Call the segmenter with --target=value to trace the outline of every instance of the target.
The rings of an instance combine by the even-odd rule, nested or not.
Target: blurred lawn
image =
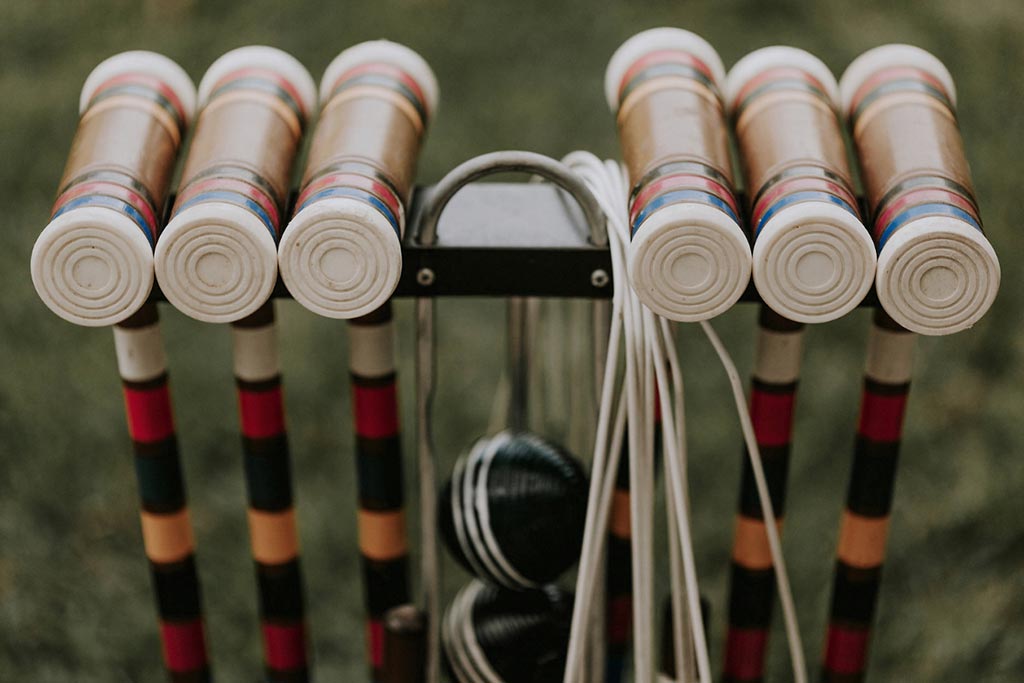
[[[137,521],[135,486],[109,331],[76,328],[52,316],[36,298],[27,272],[30,249],[45,221],[74,128],[79,88],[91,67],[114,52],[141,47],[176,58],[197,79],[215,58],[234,46],[266,42],[294,53],[317,78],[334,54],[357,41],[385,36],[417,48],[437,70],[444,100],[421,162],[421,181],[430,182],[470,155],[501,148],[525,148],[557,156],[579,147],[614,156],[618,147],[600,89],[604,66],[615,47],[638,30],[663,24],[687,27],[709,38],[729,65],[753,48],[773,43],[792,43],[820,55],[838,74],[859,52],[883,42],[911,42],[937,53],[958,80],[961,120],[989,235],[1003,258],[1003,289],[994,309],[975,329],[950,338],[921,340],[872,661],[873,681],[1024,681],[1024,505],[1024,344],[1022,279],[1015,262],[1021,243],[1024,74],[1024,6],[1018,1],[847,2],[665,2],[646,8],[628,2],[482,2],[427,0],[387,3],[150,0],[142,3],[5,0],[0,6],[0,200],[10,246],[0,252],[0,349],[0,681],[161,681],[154,614]],[[318,680],[363,680],[361,606],[354,528],[354,494],[344,326],[280,304],[285,375]],[[249,557],[227,330],[191,321],[165,308],[165,328],[216,670],[222,681],[256,680],[260,673],[253,575]],[[811,663],[821,651],[836,530],[848,477],[867,318],[864,311],[810,331],[793,460],[785,542]],[[712,600],[717,662],[724,625],[727,563],[739,469],[739,434],[724,379],[703,339],[685,329],[697,545],[704,589]],[[451,301],[440,306],[441,372],[437,433],[446,471],[452,457],[483,430],[499,369],[494,362],[504,316],[491,301]],[[717,323],[745,372],[749,370],[754,310],[732,311]],[[402,371],[407,400],[412,388],[410,308],[400,303]],[[784,643],[773,638],[772,680],[786,680]],[[588,342],[585,329],[565,336],[565,353],[579,353]],[[405,401],[405,425],[412,425],[412,404]],[[452,586],[464,578],[449,570]]]

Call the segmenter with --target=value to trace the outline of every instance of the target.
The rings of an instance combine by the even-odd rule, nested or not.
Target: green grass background
[[[919,348],[871,666],[873,681],[1024,681],[1024,336],[1020,258],[1024,140],[1024,6],[1017,0],[755,2],[736,0],[662,3],[427,0],[370,3],[170,0],[78,2],[4,0],[0,5],[0,199],[5,246],[0,256],[0,681],[154,681],[162,678],[150,586],[137,522],[135,484],[109,331],[76,328],[51,315],[35,296],[28,274],[28,255],[47,214],[76,123],[77,92],[91,67],[114,52],[138,47],[166,53],[196,78],[227,49],[250,43],[272,44],[295,54],[317,78],[336,52],[359,41],[382,36],[410,44],[433,65],[442,86],[442,105],[420,163],[420,181],[433,182],[461,159],[499,148],[524,148],[557,156],[581,147],[609,157],[618,153],[613,123],[601,96],[604,66],[615,47],[638,30],[664,24],[689,28],[709,38],[729,65],[754,48],[776,43],[795,44],[819,55],[838,73],[864,49],[893,40],[921,45],[944,60],[958,82],[961,122],[989,235],[1003,259],[1003,285],[997,304],[975,329],[946,339],[922,339]],[[291,302],[278,305],[310,615],[319,680],[365,680],[358,562],[354,537],[354,476],[343,324],[315,317]],[[252,567],[249,558],[227,331],[163,310],[177,416],[195,526],[213,656],[220,681],[258,680],[260,670]],[[861,311],[808,332],[785,539],[809,660],[816,665],[821,651],[837,525],[848,476],[868,315]],[[726,572],[739,470],[739,433],[723,375],[703,340],[690,329],[682,331],[692,449],[693,506],[700,574],[712,607],[716,662],[724,629]],[[442,468],[483,429],[500,369],[502,310],[491,301],[444,301],[440,306],[441,382],[436,423]],[[755,310],[741,306],[716,322],[745,373],[749,371]],[[405,426],[412,425],[412,334],[409,303],[399,303]],[[561,353],[580,354],[589,342],[585,328],[563,334]],[[777,633],[772,648],[773,681],[787,679],[784,642]],[[449,587],[465,579],[451,568]]]

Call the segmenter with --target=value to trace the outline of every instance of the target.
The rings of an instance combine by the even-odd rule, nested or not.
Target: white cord
[[[626,302],[624,320],[627,331],[627,395],[629,410],[630,465],[633,598],[633,638],[634,680],[638,682],[654,681],[656,673],[654,646],[655,641],[654,556],[653,536],[655,487],[654,482],[654,368],[644,342],[642,306],[631,290]],[[628,228],[622,219],[624,214],[618,200],[624,196],[615,169],[607,169],[618,220],[614,221],[623,249],[627,243]]]
[[[669,445],[667,459],[673,485],[671,511],[674,529],[672,546],[688,546],[675,552],[673,590],[677,593],[679,575],[683,574],[687,596],[677,594],[673,599],[681,618],[681,606],[689,606],[691,629],[678,629],[677,643],[687,641],[687,632],[694,630],[694,609],[698,628],[702,628],[689,525],[687,498],[684,490],[684,438],[682,434],[681,378],[673,344],[663,349],[664,339],[658,326],[645,326],[645,310],[626,283],[625,255],[629,242],[625,176],[617,162],[602,162],[592,155],[576,152],[565,159],[590,186],[607,217],[615,283],[612,323],[595,445],[587,522],[578,576],[576,601],[565,679],[566,683],[578,683],[581,679],[583,638],[590,612],[587,606],[596,588],[596,559],[603,552],[608,515],[617,467],[609,467],[609,460],[617,460],[619,446],[614,444],[610,458],[607,441],[614,394],[619,397],[614,442],[625,427],[623,415],[630,425],[631,518],[634,622],[634,681],[649,683],[655,678],[654,635],[654,543],[653,534],[654,466],[654,393],[657,384],[660,402],[668,411],[662,422]],[[621,352],[625,357],[625,372],[621,384],[613,386],[608,380],[617,378]],[[689,646],[679,645],[678,659],[685,672],[688,665]],[[711,683],[706,649],[701,641],[704,681]],[[665,356],[675,371],[672,382],[665,373]],[[663,375],[657,383],[653,380],[656,374]],[[657,357],[651,346],[658,347]]]
[[[684,417],[681,373],[674,341],[670,333],[663,335],[663,330],[669,330],[666,324],[659,326],[654,317],[634,296],[630,296],[627,310],[639,318],[638,338],[643,345],[645,372],[644,380],[645,392],[644,430],[648,445],[652,445],[655,411],[653,401],[656,388],[663,408],[662,424],[671,535],[673,619],[676,625],[673,638],[681,681],[690,678],[691,663],[689,641],[693,638],[700,681],[710,683],[711,673],[700,609],[699,595],[689,522],[688,499],[686,491]],[[628,188],[625,171],[616,162],[605,162],[605,173],[610,182],[618,217],[615,227],[624,245],[628,244],[627,203]],[[653,457],[647,464],[644,486],[653,495]],[[654,613],[653,596],[639,595],[648,616]],[[689,613],[689,628],[683,626],[683,608]],[[641,548],[634,556],[644,560],[647,548]],[[666,358],[672,371],[671,381],[665,373]],[[640,636],[653,640],[653,628],[650,633]],[[648,536],[653,532],[653,528],[644,525]],[[679,589],[681,584],[685,588],[685,597]],[[638,681],[643,673],[637,671]]]
[[[668,320],[661,318],[660,323],[662,337],[668,353],[669,368],[672,376],[674,417],[676,428],[678,458],[682,475],[682,489],[686,499],[675,504],[684,506],[687,517],[690,513],[687,471],[688,463],[683,379],[673,332]],[[697,678],[696,653],[693,646],[693,637],[685,617],[689,610],[684,597],[679,591],[673,590],[673,621],[675,648],[679,649],[682,640],[682,653],[676,651],[676,676],[678,683],[689,683]],[[669,514],[672,523],[669,533],[678,534],[674,518]],[[673,587],[677,586],[683,581],[680,577],[672,575]]]
[[[733,393],[750,460],[763,513],[767,537],[774,567],[777,586],[782,608],[794,679],[794,683],[807,683],[806,665],[793,597],[783,554],[775,516],[771,501],[753,426],[739,374],[730,356],[709,322],[701,322],[702,328],[718,355],[727,374]]]
[[[673,403],[674,411],[671,415],[676,438],[674,460],[679,463],[683,501],[676,500],[675,486],[667,485],[667,514],[669,522],[670,548],[670,570],[674,661],[676,668],[676,680],[680,683],[688,683],[696,679],[698,675],[692,623],[686,619],[688,615],[692,619],[689,596],[682,591],[677,590],[677,586],[686,585],[679,526],[676,515],[679,507],[683,507],[682,514],[689,518],[686,441],[682,375],[674,339],[666,320],[661,319],[660,331],[672,377]],[[670,465],[671,453],[667,449],[663,461],[666,482],[670,482],[672,475]],[[663,439],[669,439],[669,434],[663,431]],[[700,615],[698,594],[698,611]]]
[[[678,680],[711,683],[711,671],[700,606],[689,514],[682,373],[670,324],[640,305],[626,283],[625,255],[630,239],[626,198],[628,189],[621,165],[611,161],[603,163],[589,153],[575,152],[564,159],[590,186],[607,218],[615,285],[611,329],[595,439],[587,517],[564,683],[580,683],[590,600],[596,590],[597,560],[603,551],[617,465],[621,431],[629,423],[634,592],[634,678],[637,683],[653,681],[653,521],[651,503],[653,499],[653,393],[656,389],[663,410],[662,423],[670,535],[674,637]],[[726,370],[734,396],[765,519],[766,531],[780,596],[795,683],[807,683],[806,667],[793,600],[774,514],[745,397],[735,365],[709,323],[701,324]],[[616,384],[623,355],[626,367],[622,381]],[[690,623],[684,625],[684,610]],[[616,424],[610,428],[613,412]]]
[[[666,482],[671,491],[670,502],[674,510],[682,555],[684,579],[691,630],[697,662],[698,680],[702,683],[711,683],[710,661],[703,624],[690,525],[686,507],[685,477],[678,453],[679,440],[676,431],[674,411],[666,410],[663,414],[663,443],[665,447],[665,457],[670,475]],[[657,374],[659,394],[665,407],[672,404],[669,392],[670,381],[665,369],[666,363],[661,345],[652,343],[650,347],[655,359],[654,366]],[[652,313],[645,308],[645,320],[652,337],[664,340]]]
[[[614,387],[616,380],[623,324],[622,311],[622,284],[616,278],[613,284],[613,306],[610,335],[602,384],[603,388],[599,405],[583,544],[577,576],[577,586],[564,679],[565,683],[578,683],[582,681],[583,651],[586,624],[589,620],[590,597],[596,588],[594,564],[601,554],[600,549],[605,541],[604,532],[608,511],[603,503],[610,504],[613,481],[606,474],[614,469],[607,460],[618,461],[619,452],[615,449],[610,450],[608,441],[615,398]],[[625,402],[619,398],[616,423],[625,423]],[[613,270],[622,259],[619,250],[612,248]],[[564,160],[571,165],[571,156]]]
[[[645,363],[637,363],[631,352],[631,336],[627,336],[627,400],[630,422],[634,427],[628,430],[631,492],[630,501],[631,509],[633,600],[633,649],[635,681],[647,683],[654,681],[655,669],[654,661],[653,592],[653,547],[651,528],[653,524],[653,479],[649,476],[653,467],[653,450],[649,442],[645,422],[640,414],[643,386],[648,374]],[[628,328],[636,323],[628,306],[625,320]],[[643,369],[643,375],[638,377],[638,364]]]
[[[672,590],[670,594],[671,616],[671,645],[673,653],[673,659],[676,664],[676,681],[689,682],[689,667],[683,665],[684,658],[688,657],[689,626],[684,616],[687,612],[686,595],[682,591]],[[669,554],[670,586],[674,587],[682,584],[684,579],[680,546],[676,519],[673,511],[677,503],[674,499],[671,487],[667,487],[667,494],[666,512],[669,542]],[[667,459],[663,457],[664,476],[667,480],[670,475],[668,469]]]

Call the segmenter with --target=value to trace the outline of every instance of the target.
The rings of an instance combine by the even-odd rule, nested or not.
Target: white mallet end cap
[[[34,246],[31,257],[31,274],[33,283],[41,299],[57,315],[75,324],[94,327],[111,325],[125,320],[145,303],[151,291],[154,277],[152,248],[144,233],[130,218],[116,211],[101,207],[80,207],[58,216],[41,233]]]
[[[295,300],[311,311],[328,318],[349,319],[368,314],[383,305],[393,293],[401,276],[402,258],[400,241],[390,222],[374,208],[358,200],[346,198],[331,198],[314,202],[299,212],[284,231],[279,250],[279,267],[285,284]]]
[[[633,289],[644,304],[654,312],[675,321],[692,322],[710,319],[726,311],[739,300],[749,283],[751,272],[751,251],[746,237],[738,225],[722,212],[712,207],[693,204],[676,204],[659,209],[641,224],[628,249],[628,272]]]
[[[990,308],[997,294],[1001,273],[998,259],[991,245],[981,232],[972,226],[954,218],[942,216],[929,216],[920,218],[903,226],[888,239],[878,258],[876,289],[880,303],[893,320],[909,330],[925,335],[943,335],[955,333],[973,326]]]
[[[198,203],[181,211],[169,223],[159,238],[155,254],[156,276],[164,295],[173,306],[188,316],[201,321],[216,323],[233,322],[244,318],[259,309],[271,296],[277,278],[277,252],[273,237],[264,223],[244,208],[227,203],[210,201]]]
[[[779,314],[791,320],[806,323],[820,323],[839,318],[855,308],[868,293],[875,276],[876,252],[870,234],[857,218],[842,208],[822,202],[806,202],[786,207],[766,223],[755,241],[753,252],[753,278],[759,293],[766,304]]]

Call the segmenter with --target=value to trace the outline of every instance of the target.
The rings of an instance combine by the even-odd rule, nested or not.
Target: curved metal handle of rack
[[[416,244],[429,246],[436,243],[438,221],[444,209],[457,192],[469,183],[494,174],[510,172],[523,172],[543,177],[569,193],[579,205],[590,230],[590,242],[595,246],[603,247],[608,244],[606,227],[604,215],[596,199],[582,180],[566,166],[557,160],[534,152],[510,150],[488,153],[469,159],[450,171],[433,189],[427,199],[414,238]]]
[[[420,509],[421,555],[424,605],[428,620],[427,683],[436,683],[439,679],[440,625],[440,567],[437,543],[436,496],[436,473],[431,432],[435,366],[434,345],[434,306],[432,297],[416,299],[416,384],[417,456],[421,490]],[[432,190],[419,217],[413,240],[416,245],[428,246],[436,244],[438,221],[445,208],[457,192],[470,183],[483,177],[506,172],[521,172],[536,175],[548,180],[564,190],[577,201],[589,227],[591,244],[602,248],[608,244],[605,217],[596,199],[582,180],[565,165],[547,156],[527,151],[498,151],[469,159],[450,171]]]

